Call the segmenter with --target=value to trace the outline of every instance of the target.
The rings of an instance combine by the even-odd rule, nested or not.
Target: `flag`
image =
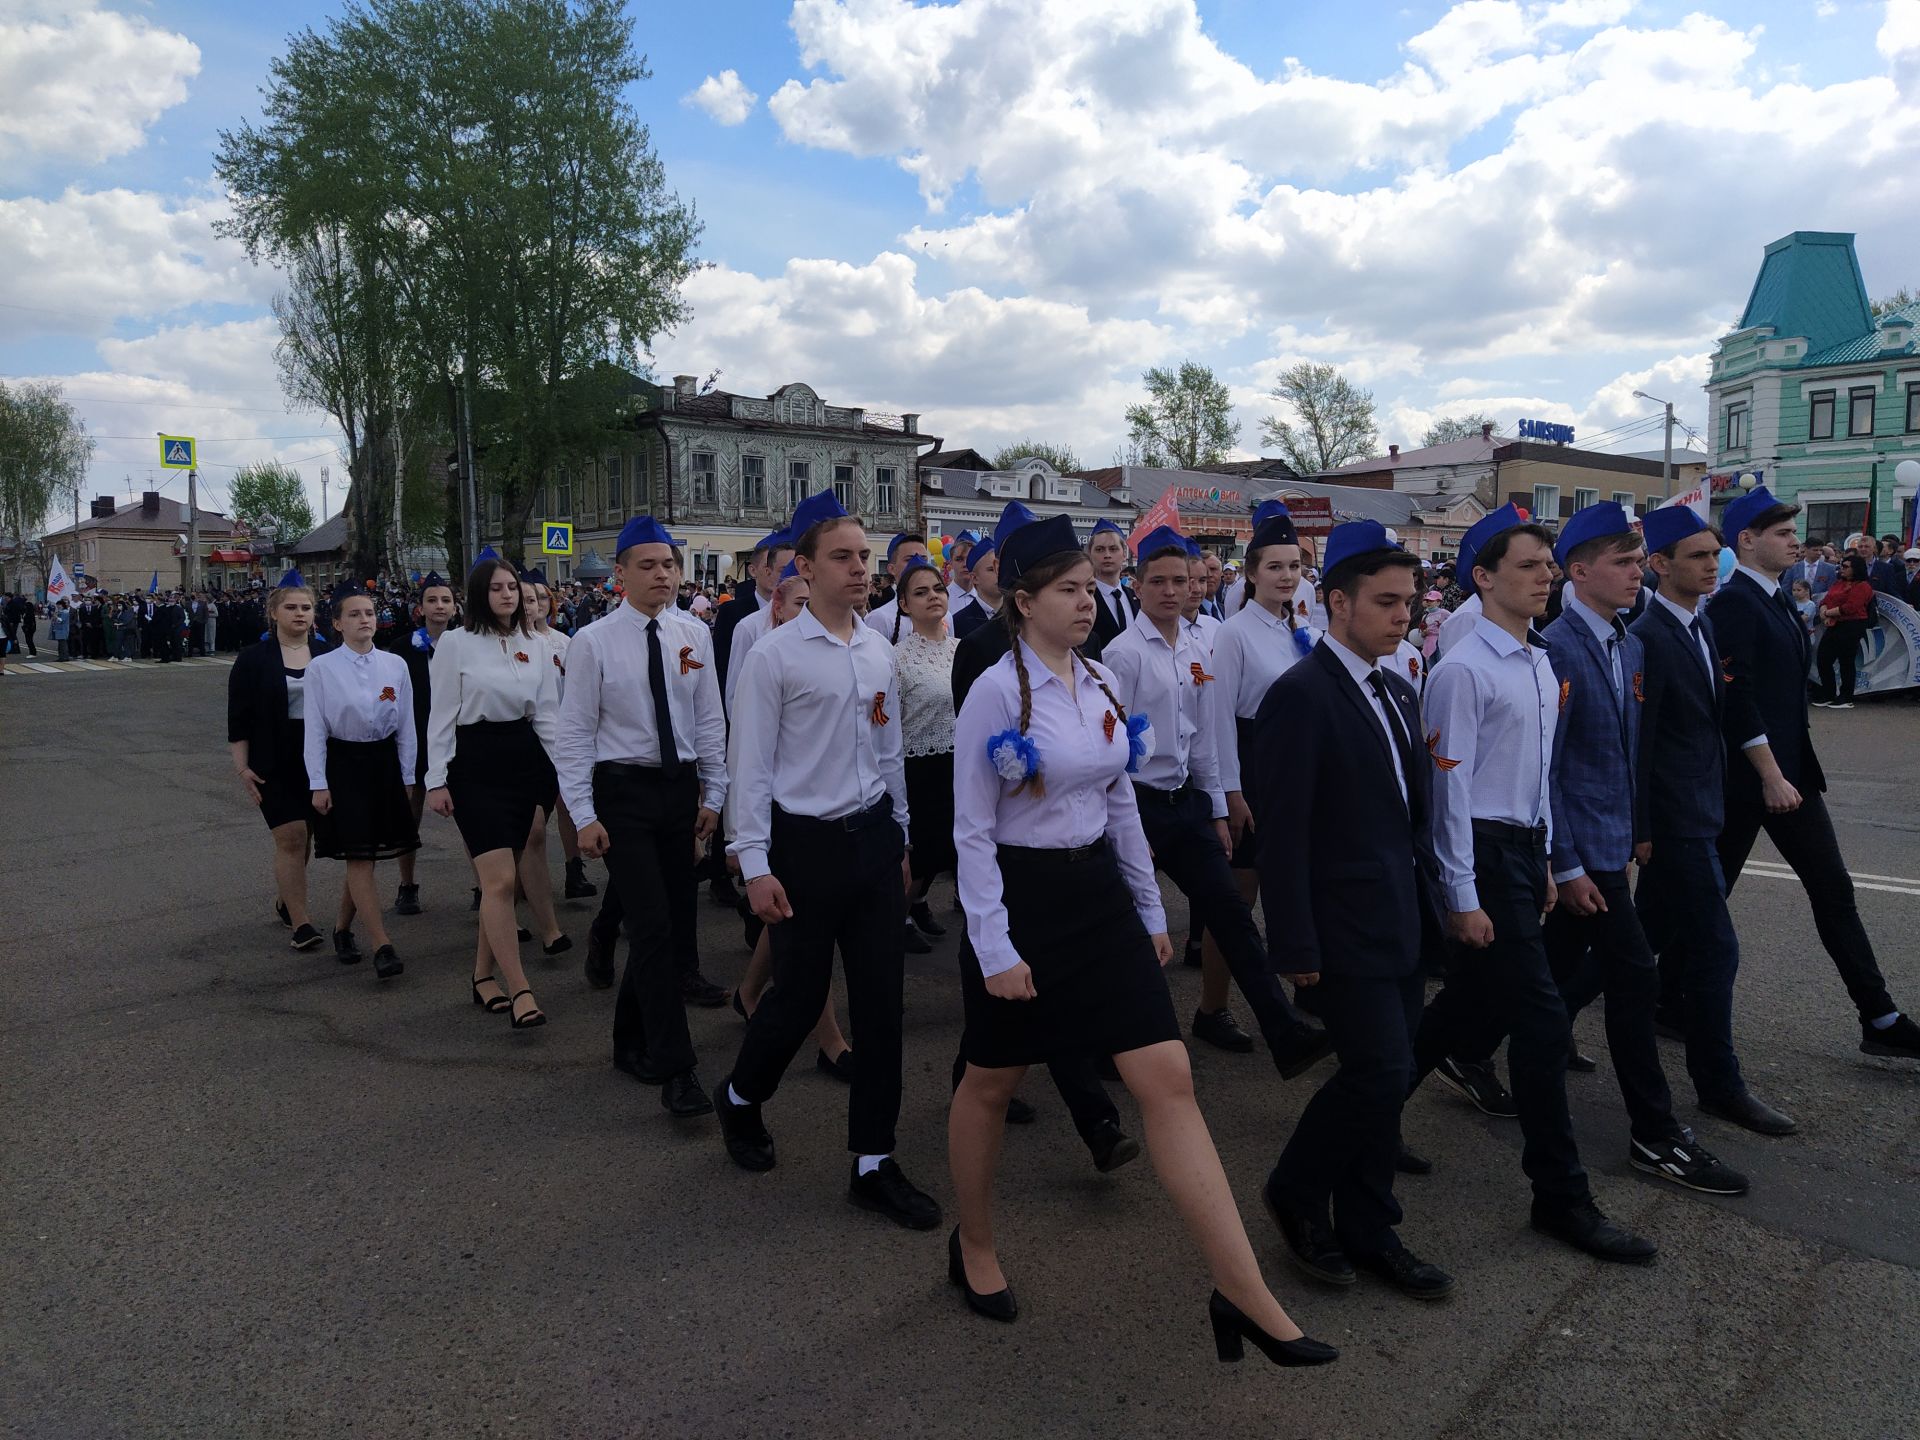
[[[158,591],[158,575],[156,569],[153,573],[150,582],[148,594],[156,594]]]
[[[46,583],[47,604],[52,605],[62,600],[73,601],[75,594],[75,587],[59,557],[56,555],[52,557]]]
[[[1710,502],[1706,487],[1702,485],[1676,495],[1665,501],[1658,508],[1665,508],[1677,505],[1685,505],[1692,509],[1703,522],[1710,522]]]
[[[1137,553],[1139,544],[1155,529],[1163,525],[1178,531],[1180,520],[1173,487],[1169,486],[1160,497],[1138,521],[1127,537],[1129,551]]]

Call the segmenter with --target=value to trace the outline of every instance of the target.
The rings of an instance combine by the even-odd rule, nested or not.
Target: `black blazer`
[[[278,753],[287,722],[288,693],[279,644],[270,640],[247,646],[239,652],[229,673],[228,738],[230,742],[245,740],[249,746],[249,768],[263,778],[270,778],[282,764],[305,764],[302,756],[283,757]]]
[[[996,620],[978,626],[957,645],[952,672],[953,703],[957,714],[974,682],[1011,650],[1011,637],[1005,625]]]
[[[1395,777],[1389,733],[1325,641],[1272,685],[1254,720],[1253,744],[1283,762],[1260,765],[1255,813],[1289,819],[1263,828],[1257,862],[1273,968],[1281,974],[1327,972],[1355,979],[1398,979],[1411,974],[1442,933],[1434,892],[1438,869],[1431,843],[1431,767],[1424,749],[1421,709],[1412,687],[1395,674],[1385,678],[1413,749],[1404,803]]]
[[[1726,684],[1723,726],[1728,757],[1726,793],[1729,806],[1749,808],[1762,803],[1758,773],[1739,755],[1744,742],[1764,733],[1784,777],[1801,792],[1825,792],[1825,777],[1811,742],[1808,705],[1809,641],[1797,617],[1743,573],[1736,571],[1708,602],[1708,614],[1716,632]]]
[[[1096,610],[1094,627],[1082,650],[1091,658],[1098,658],[1105,648],[1121,631],[1120,619],[1110,611],[1104,594],[1096,591]],[[1137,602],[1130,591],[1121,586],[1119,593],[1123,603],[1130,607],[1129,623],[1138,610]]]
[[[1663,604],[1651,603],[1629,628],[1644,647],[1638,786],[1654,839],[1713,839],[1724,827],[1724,788],[1728,757],[1723,732],[1726,689],[1716,634],[1702,604],[1698,618],[1713,664],[1703,666],[1695,638]]]
[[[721,605],[716,613],[712,636],[717,678],[722,695],[726,695],[726,683],[730,660],[731,643],[734,631],[740,623],[759,608],[756,589],[750,584],[742,595],[737,595]]]

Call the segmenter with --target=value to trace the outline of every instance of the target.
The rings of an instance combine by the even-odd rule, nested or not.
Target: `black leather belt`
[[[1143,802],[1163,803],[1170,807],[1178,805],[1194,792],[1194,788],[1189,778],[1171,791],[1136,781],[1134,787],[1137,799]]]
[[[1497,820],[1474,818],[1471,822],[1473,833],[1490,838],[1521,842],[1544,843],[1547,831],[1544,823],[1528,826]]]
[[[892,808],[890,796],[883,794],[881,798],[865,809],[842,817],[834,818],[815,817],[795,814],[774,805],[774,815],[777,820],[808,828],[853,833],[863,831],[891,818]]]

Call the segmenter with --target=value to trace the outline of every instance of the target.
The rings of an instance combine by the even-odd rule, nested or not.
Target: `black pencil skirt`
[[[1073,851],[1000,846],[998,852],[1010,941],[1032,971],[1036,999],[1004,1001],[989,994],[970,941],[963,944],[960,964],[965,1020],[960,1054],[968,1063],[986,1068],[1026,1065],[1079,1056],[1111,1055],[1180,1037],[1179,1026],[1162,970],[1110,846],[1105,839]]]
[[[289,823],[309,823],[315,818],[311,803],[311,792],[304,761],[304,721],[290,719],[281,729],[273,769],[262,778],[260,810],[269,828],[274,829]]]
[[[455,753],[447,768],[447,786],[454,805],[454,818],[469,854],[475,856],[506,848],[518,855],[525,847],[536,812],[549,809],[558,790],[556,772],[528,719],[501,722],[481,721],[457,727]]]
[[[929,755],[905,757],[904,764],[911,832],[911,868],[916,882],[956,870],[957,859],[953,836],[955,816],[954,793],[954,757],[951,751]]]
[[[392,736],[374,742],[353,742],[332,738],[327,744],[327,775],[331,806],[327,815],[315,815],[313,826],[315,854],[323,858],[345,860],[375,860],[392,858],[419,849],[418,833],[398,759],[397,741]]]

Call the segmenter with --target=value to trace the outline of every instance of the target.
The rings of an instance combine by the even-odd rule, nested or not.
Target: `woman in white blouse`
[[[547,818],[556,818],[565,862],[565,893],[568,898],[589,898],[599,892],[586,878],[575,826],[559,795],[557,785],[519,860],[520,889],[539,928],[546,954],[557,955],[571,949],[571,940],[562,932],[554,902],[547,848]],[[521,578],[529,626],[534,639],[547,650],[547,662],[556,675],[553,703],[556,715],[565,687],[565,667],[571,637],[552,623],[554,600],[541,569],[523,571]]]
[[[481,885],[481,906],[471,992],[474,1003],[491,1013],[507,1011],[515,1030],[545,1024],[520,963],[514,908],[517,861],[558,786],[551,758],[557,709],[557,673],[546,647],[533,639],[526,624],[522,588],[512,566],[492,557],[475,566],[468,579],[463,626],[443,634],[429,665],[432,689],[428,739],[427,804],[437,814],[455,819]]]
[[[961,957],[966,1069],[949,1111],[949,1150],[960,1220],[949,1241],[949,1277],[978,1313],[1011,1321],[1018,1311],[999,1262],[990,1209],[1007,1104],[1029,1065],[1063,1055],[1109,1054],[1140,1106],[1155,1170],[1205,1255],[1215,1286],[1208,1312],[1221,1360],[1239,1360],[1249,1338],[1277,1364],[1319,1364],[1338,1352],[1304,1336],[1266,1286],[1194,1094],[1187,1055],[1161,969],[1172,956],[1166,923],[1128,772],[1151,752],[1150,731],[1117,702],[1109,672],[1077,653],[1094,622],[1093,572],[1066,516],[1030,523],[996,538],[1013,649],[973,685],[956,723],[955,837],[968,938]]]
[[[909,807],[911,816],[913,885],[909,895],[908,951],[929,953],[925,937],[936,939],[947,932],[932,916],[927,897],[935,876],[954,871],[956,860],[953,842],[953,665],[958,643],[945,624],[950,595],[937,570],[917,556],[904,570],[898,586],[894,638]]]
[[[380,980],[402,973],[403,967],[384,928],[374,874],[374,862],[417,850],[419,842],[410,799],[417,745],[409,673],[401,657],[373,648],[378,616],[373,598],[364,592],[343,591],[332,605],[339,647],[311,660],[304,683],[306,772],[312,791],[315,854],[345,861],[352,912],[364,921],[375,946],[374,967]],[[341,950],[341,960],[358,959],[357,951]]]

